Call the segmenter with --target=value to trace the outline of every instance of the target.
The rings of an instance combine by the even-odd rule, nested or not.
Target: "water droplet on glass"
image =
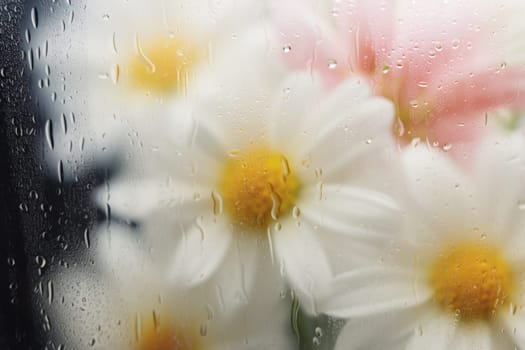
[[[39,255],[35,257],[35,260],[39,268],[41,268],[41,269],[45,267],[47,263],[46,259],[42,256]]]
[[[38,27],[38,11],[36,7],[33,7],[31,10],[30,17],[31,15],[31,22],[34,28],[37,29]]]
[[[328,68],[330,69],[334,69],[336,68],[338,63],[337,62],[335,59],[328,59],[327,64]]]
[[[211,195],[213,207],[213,211],[214,215],[218,215],[222,214],[223,210],[223,201],[222,196],[217,192],[212,190]]]
[[[322,200],[323,198],[323,191],[324,183],[321,181],[320,181],[317,186],[318,187],[319,195],[319,200]]]
[[[34,57],[33,50],[31,47],[27,52],[27,57],[28,65],[30,70],[33,70],[34,64]]]
[[[287,295],[287,291],[285,290],[281,290],[280,293],[280,297],[281,299],[285,299]]]
[[[323,336],[323,332],[321,327],[316,327],[315,330],[315,335],[320,338],[321,337]]]
[[[57,164],[57,178],[59,183],[62,183],[63,181],[64,175],[63,164],[62,160],[59,160]]]
[[[410,107],[414,109],[418,108],[419,104],[418,100],[415,99],[410,101],[409,102]]]
[[[203,219],[200,215],[199,217],[196,217],[195,222],[196,227],[197,227],[200,232],[201,236],[201,240],[204,240],[205,234],[205,230],[203,224]]]
[[[68,244],[64,237],[62,235],[58,235],[56,240],[57,240],[59,247],[64,250],[67,250],[68,246]]]
[[[272,190],[271,197],[272,201],[271,216],[273,220],[277,220],[279,218],[282,201],[279,195]]]
[[[298,219],[299,218],[301,214],[301,210],[298,207],[294,206],[292,210],[292,215],[294,219]]]
[[[402,137],[405,133],[405,127],[404,123],[401,118],[399,118],[399,117],[395,119],[394,124],[394,132],[397,136]]]
[[[63,112],[61,115],[61,120],[62,130],[64,134],[67,134],[67,123],[66,116]]]
[[[321,342],[319,339],[320,338],[314,337],[313,337],[312,341],[313,345],[317,347],[318,346],[320,346]]]
[[[141,62],[145,67],[147,72],[150,74],[154,74],[156,71],[156,67],[152,60],[145,54],[142,48],[140,42],[139,37],[137,34],[135,37],[135,50]]]
[[[50,280],[47,285],[48,289],[47,291],[48,293],[48,303],[51,304],[53,303],[54,295],[54,289],[53,282]]]
[[[206,336],[207,334],[207,325],[208,324],[204,323],[200,325],[200,329],[199,331],[201,336]]]
[[[38,192],[34,190],[31,190],[28,195],[29,199],[35,199],[35,200],[39,198]]]
[[[116,34],[114,31],[112,38],[112,46],[115,53],[119,53],[118,52],[116,41]]]
[[[89,248],[90,246],[90,239],[89,230],[87,227],[84,231],[84,241],[86,248]]]
[[[119,80],[120,76],[120,68],[119,64],[114,64],[111,68],[109,75],[110,79],[111,80],[113,84],[117,84]]]
[[[281,157],[281,160],[282,174],[284,182],[286,182],[289,175],[291,173],[289,163],[286,157]]]

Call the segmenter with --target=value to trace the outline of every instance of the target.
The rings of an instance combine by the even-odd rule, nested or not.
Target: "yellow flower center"
[[[136,47],[137,53],[133,57],[129,63],[128,70],[130,84],[137,89],[143,90],[157,94],[165,94],[185,89],[189,81],[192,68],[199,58],[200,54],[195,46],[179,37],[174,37],[156,41],[146,46],[142,47],[137,39]]]
[[[265,148],[260,148],[238,156],[234,156],[228,160],[224,168],[220,184],[220,190],[224,203],[224,208],[236,224],[254,229],[265,229],[272,220],[276,220],[290,211],[298,195],[300,184],[297,177],[293,172],[286,157],[279,153]]]
[[[433,286],[436,300],[445,308],[455,313],[463,320],[487,320],[494,314],[496,310],[507,303],[514,284],[513,275],[509,266],[496,247],[476,242],[463,242],[447,248],[439,255],[431,266],[430,273],[431,286]]]
[[[197,350],[202,348],[199,342],[198,336],[188,333],[194,329],[178,328],[167,320],[162,320],[157,313],[153,312],[147,317],[137,319],[135,325],[135,338],[134,349],[139,350]]]

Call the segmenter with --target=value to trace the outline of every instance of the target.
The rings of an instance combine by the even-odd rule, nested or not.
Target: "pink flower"
[[[476,140],[486,129],[486,113],[500,107],[517,108],[525,106],[525,66],[506,65],[502,36],[503,20],[511,8],[500,3],[477,2],[473,0],[458,2],[424,1],[416,4],[406,1],[382,1],[378,0],[336,1],[325,16],[303,2],[276,2],[273,7],[273,16],[281,32],[284,59],[294,68],[307,69],[320,73],[327,86],[332,87],[354,74],[365,75],[373,82],[377,94],[390,98],[396,106],[397,118],[393,130],[403,143],[418,137],[443,146]]]

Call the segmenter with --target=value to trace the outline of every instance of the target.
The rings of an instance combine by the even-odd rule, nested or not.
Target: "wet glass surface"
[[[525,58],[521,42],[523,5],[518,1],[476,2],[344,1],[312,0],[279,2],[250,0],[140,1],[7,0],[0,3],[0,143],[1,147],[0,342],[1,349],[413,349],[432,345],[439,349],[524,349],[525,330],[522,319],[525,198],[525,135],[523,122]]]

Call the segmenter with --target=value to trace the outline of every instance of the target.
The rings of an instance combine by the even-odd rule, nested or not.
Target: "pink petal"
[[[343,43],[348,44],[348,50],[349,60],[354,71],[371,74],[375,72],[385,57],[389,54],[393,40],[394,30],[394,5],[392,1],[376,0],[370,0],[368,1],[360,1],[356,3],[352,1],[344,1],[334,5],[333,11],[338,29],[346,39]]]
[[[434,95],[437,105],[426,128],[425,133],[429,140],[437,142],[442,146],[451,145],[452,156],[462,161],[469,160],[464,157],[469,154],[487,130],[486,113],[497,108],[525,108],[525,69],[519,68],[515,68],[497,72],[482,72],[460,81]]]
[[[285,62],[291,67],[297,69],[304,69],[320,73],[326,84],[331,87],[345,79],[349,73],[349,67],[345,58],[345,51],[341,46],[340,41],[334,28],[331,28],[329,22],[317,14],[303,2],[295,1],[284,2],[277,1],[272,4],[272,19],[279,31],[279,41],[282,47],[282,55]]]
[[[474,15],[471,8],[455,2],[453,7],[431,2],[425,2],[409,8],[404,11],[394,39],[392,54],[385,64],[391,67],[390,72],[381,81],[388,80],[384,88],[385,94],[398,96],[399,103],[406,107],[411,101],[419,99],[421,95],[426,93],[432,89],[442,88],[442,79],[458,80],[473,70],[486,69],[490,64],[498,61],[495,52],[494,47],[488,39],[491,34],[487,26],[488,20]],[[392,90],[397,90],[395,95]]]
[[[508,68],[503,70],[495,70],[473,73],[464,79],[445,83],[440,91],[434,94],[436,105],[436,117],[454,117],[459,115],[477,113],[483,116],[485,112],[501,107],[514,107],[516,108],[525,106],[525,68]]]

